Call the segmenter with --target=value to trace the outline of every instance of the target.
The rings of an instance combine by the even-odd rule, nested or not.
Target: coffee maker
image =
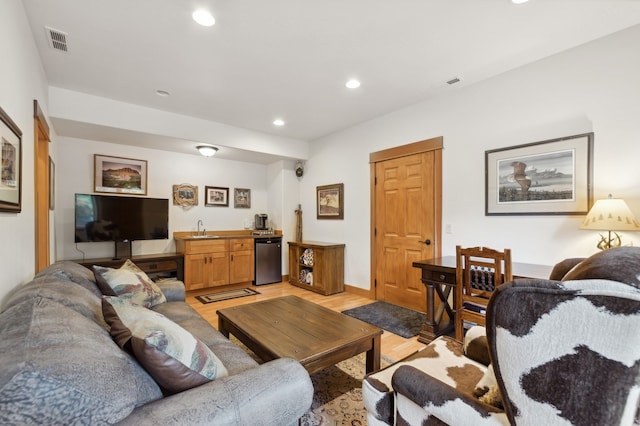
[[[268,228],[268,215],[266,214],[255,214],[255,219],[254,228],[257,230],[267,230]]]

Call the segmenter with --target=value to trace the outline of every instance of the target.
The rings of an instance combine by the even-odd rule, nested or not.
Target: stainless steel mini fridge
[[[255,238],[255,276],[254,285],[260,285],[279,282],[282,281],[282,237],[267,237],[263,238]]]

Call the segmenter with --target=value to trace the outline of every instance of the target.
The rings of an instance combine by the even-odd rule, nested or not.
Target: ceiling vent
[[[45,27],[49,44],[49,46],[53,49],[64,52],[68,52],[67,39],[68,34],[64,32],[48,27]]]
[[[462,78],[460,77],[454,77],[446,82],[447,84],[452,85],[458,83],[462,81]]]

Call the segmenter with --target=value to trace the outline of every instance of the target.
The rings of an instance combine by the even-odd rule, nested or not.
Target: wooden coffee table
[[[231,333],[264,361],[285,357],[297,359],[311,374],[366,351],[366,373],[380,370],[381,340],[382,329],[359,320],[310,302],[295,296],[287,296],[218,310],[218,330],[227,337]]]

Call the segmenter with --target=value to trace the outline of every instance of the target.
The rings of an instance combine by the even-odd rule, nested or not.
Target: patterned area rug
[[[225,300],[247,296],[258,294],[260,293],[250,288],[242,288],[244,289],[231,290],[208,294],[200,296],[196,296],[197,300],[204,304]]]
[[[426,319],[426,314],[399,306],[380,301],[377,301],[373,303],[344,311],[342,313],[353,317],[386,330],[390,332],[406,338],[410,338],[417,335]]]
[[[341,426],[366,426],[366,412],[362,398],[362,380],[365,375],[366,367],[365,354],[362,353],[310,376],[314,387],[314,394],[311,409],[300,419],[300,426],[318,426],[322,425]],[[253,352],[231,335],[231,340],[259,362],[262,362]],[[381,369],[395,362],[382,355],[381,360]]]

